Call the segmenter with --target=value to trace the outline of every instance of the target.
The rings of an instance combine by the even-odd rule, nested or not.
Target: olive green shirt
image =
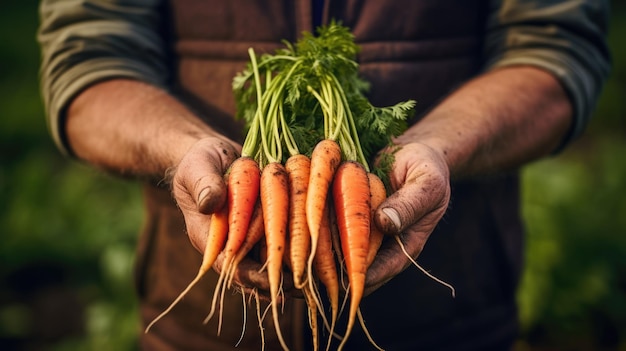
[[[87,87],[97,82],[114,78],[129,78],[144,81],[167,89],[171,78],[168,74],[168,65],[171,54],[163,35],[166,25],[162,16],[164,3],[160,0],[42,0],[40,7],[41,23],[38,36],[42,51],[41,84],[50,132],[59,148],[67,154],[71,154],[64,135],[64,111],[73,98]],[[605,39],[608,24],[609,0],[575,0],[553,1],[527,0],[490,0],[487,5],[489,12],[485,29],[483,70],[489,70],[498,67],[523,64],[539,67],[550,72],[559,79],[569,96],[574,110],[573,125],[565,144],[581,134],[589,120],[610,69],[610,58]]]

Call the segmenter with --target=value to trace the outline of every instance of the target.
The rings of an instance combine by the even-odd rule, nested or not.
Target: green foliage
[[[412,116],[416,102],[412,100],[397,103],[396,105],[385,107],[377,107],[373,106],[367,101],[365,105],[355,109],[359,115],[355,120],[357,130],[368,130],[369,132],[365,135],[360,135],[361,144],[365,154],[371,163],[372,159],[381,148],[391,144],[392,138],[398,136],[407,129],[408,126],[406,121]],[[384,160],[378,160],[377,167],[380,172],[380,176],[386,183],[388,182],[386,172],[388,172],[393,162],[393,155],[388,153],[383,156]]]
[[[626,7],[615,2],[609,39],[614,64],[612,73],[600,99],[594,118],[585,135],[562,154],[527,167],[523,175],[524,216],[527,228],[526,269],[518,296],[524,334],[519,346],[519,351],[540,347],[564,350],[626,350],[626,232],[626,141],[626,99],[626,46],[623,41],[626,30]]]
[[[608,327],[622,341],[626,336],[626,330],[623,323],[626,315],[626,302],[623,297],[626,249],[626,199],[615,194],[626,194],[626,163],[622,160],[626,149],[626,141],[620,138],[607,138],[592,144],[585,144],[584,151],[574,150],[556,159],[541,162],[526,169],[524,176],[524,212],[528,228],[527,264],[519,299],[523,327],[530,336],[539,332],[549,334],[543,342],[564,346],[568,336],[576,336],[569,349],[587,349],[600,347],[603,335]],[[603,319],[602,330],[597,330],[599,322],[595,319]]]
[[[141,201],[138,186],[105,175],[63,157],[55,148],[47,131],[38,86],[39,53],[36,41],[37,13],[38,2],[33,0],[0,3],[0,84],[0,196],[0,324],[0,350],[135,350],[138,331],[138,312],[131,278],[135,243],[142,216]]]
[[[335,140],[340,146],[344,159],[361,162],[368,171],[372,169],[372,162],[379,150],[391,143],[392,138],[401,134],[407,127],[406,121],[412,113],[416,102],[412,100],[400,102],[393,106],[377,107],[372,105],[365,94],[370,84],[360,77],[356,56],[360,48],[355,41],[350,29],[332,21],[329,25],[317,27],[317,35],[305,31],[295,43],[284,41],[284,47],[275,51],[273,55],[265,54],[259,57],[250,49],[250,61],[245,69],[235,76],[232,83],[237,110],[237,116],[246,122],[247,134],[241,154],[254,157],[262,167],[265,160],[285,160],[292,154],[310,154],[314,146],[322,139]],[[388,168],[378,171],[384,181],[387,176]],[[389,166],[391,162],[382,162],[377,165]],[[307,133],[301,133],[306,127]],[[388,153],[387,158],[394,157]]]

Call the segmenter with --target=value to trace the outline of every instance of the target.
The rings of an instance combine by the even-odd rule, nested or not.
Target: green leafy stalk
[[[247,131],[243,152],[265,162],[282,160],[283,156],[298,153],[310,154],[314,145],[323,138],[335,139],[340,145],[345,158],[360,162],[368,169],[372,169],[370,164],[380,150],[390,145],[393,137],[401,134],[407,127],[407,120],[416,104],[413,100],[405,101],[389,107],[374,107],[365,95],[370,84],[359,77],[356,56],[359,50],[349,29],[333,21],[329,26],[318,27],[317,36],[305,31],[296,43],[283,42],[285,47],[278,50],[272,55],[264,54],[257,58],[252,49],[248,50],[252,59],[247,68],[233,78],[233,88],[237,105],[237,117],[245,119]],[[383,162],[378,162],[377,169],[383,166],[390,170],[393,158],[392,154],[382,156]],[[265,70],[265,80],[262,86],[259,69]]]
[[[265,145],[266,141],[263,136],[262,129],[264,120],[263,116],[260,112],[262,97],[262,92],[256,56],[252,48],[248,49],[251,60],[252,70],[255,83],[258,104],[257,105],[255,113],[247,133],[246,138],[242,147],[242,156],[254,157],[258,148],[258,139],[261,135],[263,145]]]

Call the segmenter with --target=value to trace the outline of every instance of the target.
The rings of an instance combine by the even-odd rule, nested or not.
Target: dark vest
[[[387,350],[485,350],[515,337],[517,324],[514,295],[521,269],[522,227],[519,216],[517,175],[504,175],[494,178],[454,183],[450,208],[430,238],[417,261],[432,273],[455,286],[458,297],[452,298],[448,290],[412,267],[363,300],[362,311],[374,339]],[[387,105],[413,98],[418,102],[416,121],[450,91],[477,73],[480,67],[487,1],[474,0],[336,1],[328,0],[323,12],[323,20],[336,19],[351,28],[361,49],[358,59],[363,77],[371,83],[370,98],[375,105]],[[295,41],[303,30],[312,31],[312,1],[276,0],[241,1],[171,0],[168,14],[171,18],[172,66],[174,70],[173,91],[209,123],[233,139],[242,141],[241,124],[233,120],[234,104],[231,88],[232,77],[249,61],[247,49],[253,46],[257,52],[270,52],[281,46],[281,39]],[[195,275],[201,258],[185,236],[183,219],[166,191],[146,186],[147,221],[139,248],[137,275],[143,318],[149,321],[170,303]],[[208,312],[215,278],[213,273],[142,341],[150,350],[229,349],[235,345],[242,328],[242,301],[239,295],[227,294],[225,322],[221,336],[217,337],[215,319],[205,326],[202,321]],[[281,329],[294,350],[304,350],[309,340],[304,302],[297,300],[286,302]],[[258,350],[259,333],[254,308],[251,303],[245,337],[237,350]],[[369,344],[356,325],[348,350],[369,350]],[[277,350],[271,323],[267,317],[266,328],[267,350]]]

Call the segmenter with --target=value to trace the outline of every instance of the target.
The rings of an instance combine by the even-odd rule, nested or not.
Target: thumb
[[[224,174],[226,169],[232,160],[232,158],[226,159],[222,159],[221,155],[213,148],[200,149],[198,152],[189,152],[181,161],[176,170],[174,181],[174,194],[177,199],[187,203],[187,210],[207,214],[213,213],[223,206],[226,201],[227,192]]]
[[[388,197],[379,207],[375,215],[375,219],[376,223],[382,231],[389,235],[398,235],[422,219],[434,217],[438,220],[443,214],[448,204],[450,195],[450,188],[446,183],[445,179],[437,177],[431,177],[424,175],[404,184],[398,191]],[[428,215],[434,212],[438,215],[433,216]],[[422,223],[428,225],[432,223]]]
[[[209,214],[215,212],[224,205],[227,196],[226,185],[223,176],[218,173],[210,173],[203,176],[197,181],[194,192],[198,195],[194,196],[196,200],[198,212],[205,214]]]
[[[190,203],[187,206],[189,210],[194,210],[203,214],[209,214],[214,212],[222,206],[226,200],[226,185],[221,170],[209,163],[203,163],[197,162],[192,166],[187,166],[181,163],[174,180],[174,195],[179,201],[188,198]]]
[[[384,207],[379,211],[383,213],[379,215],[378,223],[383,229],[384,227],[384,232],[392,234],[398,234],[401,230],[403,221],[401,220],[398,212],[395,208],[391,207]]]
[[[208,164],[198,164],[193,167],[189,167],[182,163],[173,180],[173,186],[172,191],[178,206],[183,214],[188,235],[192,244],[198,251],[203,252],[206,244],[206,234],[209,227],[211,218],[210,214],[219,210],[226,203],[226,186],[223,177],[215,167]]]
[[[412,204],[398,199],[403,197],[401,192],[395,193],[387,199],[380,205],[375,214],[375,218],[376,224],[385,234],[394,236],[400,234],[408,224],[413,223],[420,215],[421,210],[411,205]]]

